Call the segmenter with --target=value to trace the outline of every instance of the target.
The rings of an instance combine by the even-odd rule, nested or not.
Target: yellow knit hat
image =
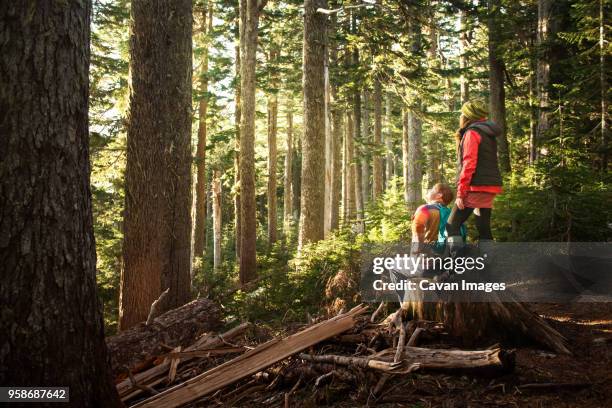
[[[486,118],[488,114],[488,110],[486,104],[480,101],[474,100],[476,101],[469,101],[464,104],[461,109],[461,113],[469,120],[476,120]]]

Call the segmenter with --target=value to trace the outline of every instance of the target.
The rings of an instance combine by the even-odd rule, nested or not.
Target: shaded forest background
[[[409,240],[411,210],[422,202],[423,192],[437,181],[455,183],[455,138],[460,105],[471,97],[489,101],[492,118],[504,127],[506,143],[500,143],[500,160],[504,173],[504,193],[497,198],[493,218],[494,235],[498,241],[610,241],[609,98],[607,59],[612,52],[608,40],[610,2],[605,0],[446,1],[306,2],[310,10],[327,9],[314,20],[324,63],[325,120],[314,124],[313,132],[325,132],[326,156],[313,168],[325,175],[325,218],[307,228],[323,231],[325,240],[305,239],[298,252],[300,233],[300,203],[304,198],[302,161],[305,149],[304,93],[310,83],[303,83],[304,54],[304,39],[304,2],[267,1],[258,14],[255,83],[254,183],[256,270],[241,278],[237,252],[240,234],[236,227],[239,210],[240,110],[246,82],[240,83],[239,4],[234,1],[195,1],[193,6],[192,179],[193,234],[191,284],[193,294],[220,300],[228,314],[250,319],[287,320],[318,309],[323,302],[358,292],[354,277],[362,244]],[[90,91],[91,175],[99,289],[102,297],[107,334],[117,330],[123,258],[126,163],[130,82],[130,2],[123,0],[94,1],[91,49]]]

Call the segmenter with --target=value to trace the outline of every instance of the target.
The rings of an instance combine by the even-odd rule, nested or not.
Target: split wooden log
[[[165,299],[169,292],[170,288],[167,288],[159,297],[158,299],[154,301],[151,305],[149,314],[146,321],[146,325],[151,325],[155,318],[157,318],[161,314],[160,311],[164,309],[162,307],[164,304]]]
[[[142,389],[136,385],[146,385],[150,387],[154,386],[165,380],[165,376],[171,366],[170,359],[165,359],[162,363],[147,370],[133,376],[134,381],[127,379],[116,385],[117,390],[123,401],[130,399],[142,392]],[[251,323],[243,323],[219,335],[213,335],[203,336],[197,340],[190,346],[186,348],[181,353],[181,361],[185,362],[198,357],[200,357],[188,354],[200,350],[210,350],[225,344],[225,342],[242,334],[251,327]]]
[[[110,352],[112,369],[115,376],[124,371],[126,366],[132,370],[144,361],[151,359],[165,352],[163,344],[173,348],[181,345],[185,346],[191,344],[202,334],[219,328],[222,324],[220,307],[212,301],[207,299],[197,299],[181,307],[167,312],[156,318],[148,325],[144,322],[114,336],[107,338],[106,342]]]
[[[355,326],[355,317],[367,310],[366,306],[360,305],[346,313],[318,323],[288,337],[271,340],[240,356],[161,393],[138,403],[132,407],[145,407],[149,408],[158,407],[168,408],[181,406],[213,392],[253,374],[320,342],[350,329]]]

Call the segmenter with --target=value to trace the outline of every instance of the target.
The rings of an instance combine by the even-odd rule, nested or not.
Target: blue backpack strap
[[[438,240],[436,244],[436,249],[443,250],[446,244],[447,235],[446,228],[447,223],[451,213],[451,209],[439,203],[437,203],[432,206],[439,211],[440,217]],[[462,237],[466,240],[467,236],[467,228],[465,224],[461,224],[460,233]]]

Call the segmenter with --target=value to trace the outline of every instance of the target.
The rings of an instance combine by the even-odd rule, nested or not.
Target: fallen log
[[[318,355],[300,354],[301,359],[321,363],[335,364],[359,368],[368,368],[392,374],[405,374],[419,370],[444,371],[456,371],[485,374],[506,373],[514,369],[514,353],[498,348],[472,351],[458,350],[431,349],[406,346],[401,360],[395,362],[396,350],[392,348],[387,349],[368,357],[352,357],[337,355]]]
[[[418,347],[406,346],[402,358],[402,367],[394,370],[394,373],[406,373],[418,370],[469,372],[475,374],[501,374],[511,372],[515,366],[515,355],[513,351],[504,350],[498,347],[484,350],[461,350],[431,349]],[[382,351],[371,357],[380,359],[384,361],[392,361],[396,354],[396,350],[391,348]]]
[[[324,340],[337,335],[354,327],[356,316],[366,311],[367,307],[360,305],[346,313],[318,323],[288,337],[271,340],[236,358],[203,373],[183,383],[177,385],[161,393],[136,404],[132,407],[145,407],[149,408],[158,407],[177,407],[195,400],[251,375]]]
[[[208,299],[197,299],[179,308],[169,311],[154,319],[148,325],[143,322],[114,336],[107,338],[106,342],[110,352],[112,369],[115,376],[125,371],[126,367],[131,370],[139,364],[164,352],[164,344],[172,348],[182,345],[190,344],[203,333],[216,329],[222,325],[220,306]]]
[[[158,384],[163,381],[171,365],[171,359],[165,359],[162,363],[147,370],[133,376],[133,380],[128,378],[116,385],[117,390],[121,398],[125,401],[141,393],[142,389],[139,385],[153,386]],[[252,325],[249,323],[243,323],[219,335],[213,335],[203,336],[197,340],[190,346],[184,349],[183,353],[189,353],[198,350],[206,349],[208,350],[213,349],[222,345],[227,341],[244,333]],[[181,357],[181,361],[185,362],[196,358],[197,356],[186,355]]]

